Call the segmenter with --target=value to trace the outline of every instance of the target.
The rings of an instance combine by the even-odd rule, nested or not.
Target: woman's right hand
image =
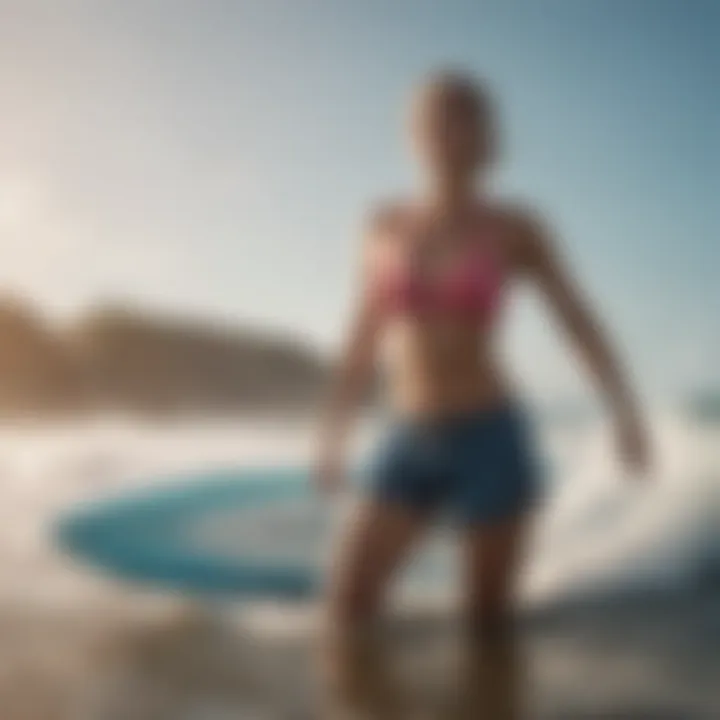
[[[313,472],[313,482],[317,490],[324,494],[333,494],[339,491],[343,487],[345,479],[345,471],[344,460],[341,453],[332,449],[323,449],[320,453]]]

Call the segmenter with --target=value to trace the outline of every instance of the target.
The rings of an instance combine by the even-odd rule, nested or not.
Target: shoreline
[[[265,607],[235,604],[207,608],[178,598],[127,593],[109,605],[99,599],[87,607],[34,609],[0,602],[1,666],[6,669],[0,689],[5,701],[3,720],[69,720],[117,717],[126,720],[175,720],[179,717],[254,717],[278,720],[315,717],[317,681],[312,662],[317,642],[317,608],[269,604]],[[686,594],[648,602],[648,598],[552,609],[521,621],[518,648],[527,662],[532,680],[526,699],[532,720],[557,720],[607,717],[711,720],[720,714],[720,691],[716,685],[718,665],[714,632],[720,627],[720,587],[701,595]],[[385,635],[391,648],[387,659],[405,678],[397,690],[425,708],[441,707],[450,699],[460,632],[453,613],[419,610],[392,615]]]

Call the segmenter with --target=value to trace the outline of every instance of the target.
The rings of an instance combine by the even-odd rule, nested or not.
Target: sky
[[[569,262],[645,391],[666,392],[720,381],[719,205],[720,3],[706,0],[149,0],[0,0],[0,292],[27,296],[52,315],[69,319],[98,302],[112,301],[289,332],[325,349],[338,348],[352,295],[360,225],[371,204],[412,191],[415,170],[403,137],[403,113],[410,87],[439,65],[465,68],[488,80],[498,99],[503,123],[503,165],[496,180],[498,192],[534,205],[549,218]],[[520,295],[510,313],[506,345],[522,381],[541,392],[565,392],[583,381],[536,300]]]

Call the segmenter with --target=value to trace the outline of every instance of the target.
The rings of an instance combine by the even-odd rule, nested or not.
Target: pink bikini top
[[[376,279],[377,299],[383,311],[390,314],[433,315],[447,315],[484,323],[491,321],[500,300],[505,278],[503,265],[493,244],[479,240],[455,260],[449,268],[430,272],[426,276],[412,259],[399,260],[386,266]]]

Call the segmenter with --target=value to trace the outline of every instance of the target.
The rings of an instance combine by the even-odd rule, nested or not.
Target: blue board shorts
[[[446,509],[455,520],[464,525],[492,523],[522,514],[535,504],[540,494],[540,472],[531,425],[525,413],[514,403],[506,402],[500,406],[440,420],[404,419],[395,422],[383,440],[371,466],[370,477],[370,496],[379,502],[395,504],[426,515]]]

